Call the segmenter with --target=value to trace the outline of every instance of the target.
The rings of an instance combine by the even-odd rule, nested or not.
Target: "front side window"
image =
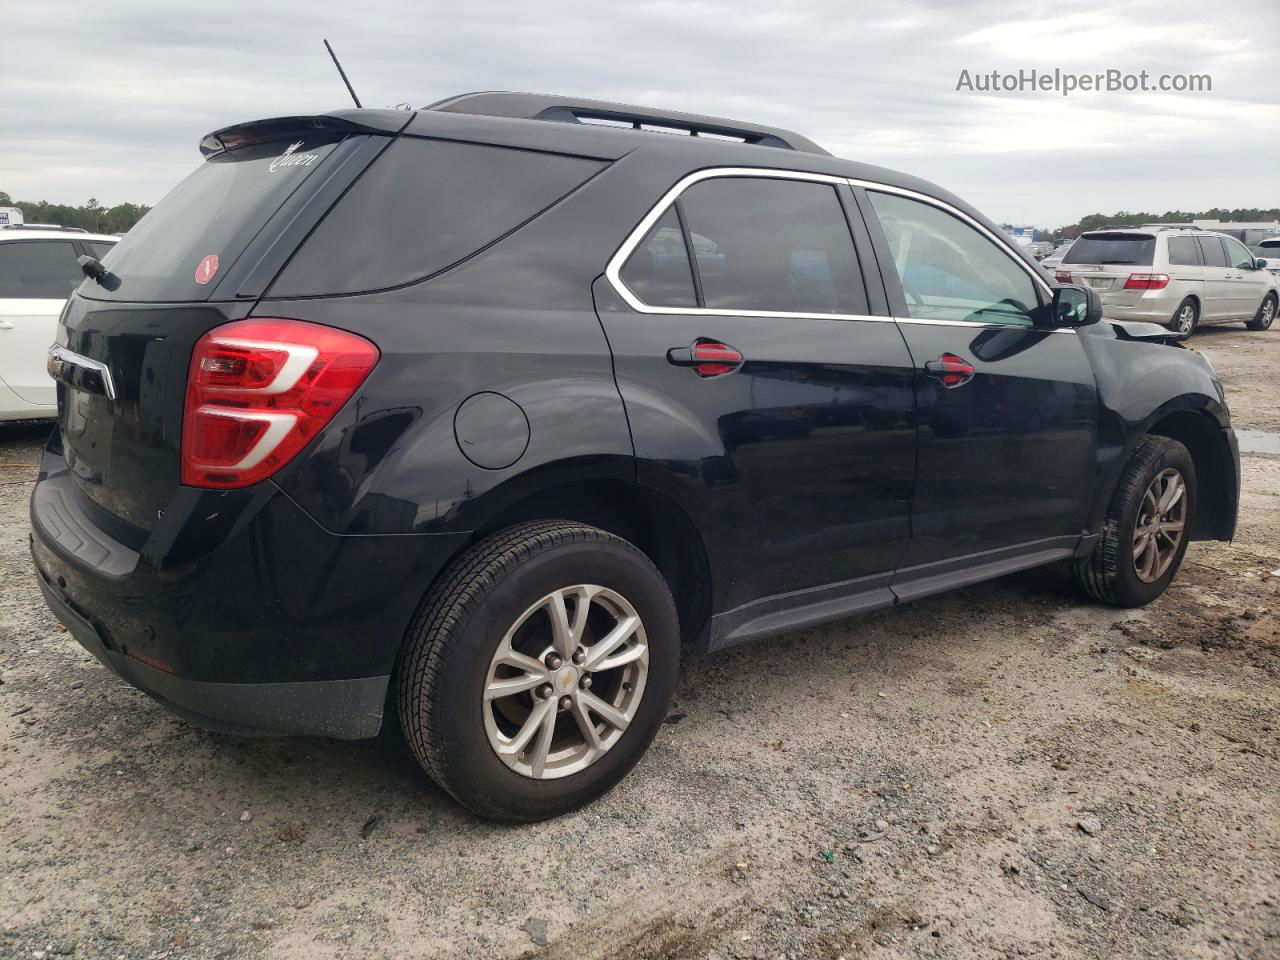
[[[868,191],[889,246],[892,259],[903,288],[909,315],[914,318],[1032,326],[1039,301],[1033,279],[1006,251],[970,225],[931,204],[893,194]]]
[[[75,247],[68,241],[40,241],[30,240],[0,243],[0,298],[37,299],[66,299],[84,278],[76,258]]]
[[[835,186],[823,183],[755,177],[725,177],[699,182],[684,192],[679,201],[686,220],[705,307],[730,311],[768,311],[793,313],[865,315],[868,311],[865,289],[850,231]]]
[[[1203,257],[1203,261],[1206,266],[1221,267],[1228,267],[1228,261],[1222,241],[1218,237],[1208,236],[1201,236],[1196,238]]]
[[[1253,269],[1253,257],[1243,245],[1234,239],[1223,239],[1229,261],[1229,266],[1239,270]]]
[[[1197,266],[1201,264],[1199,250],[1193,237],[1171,237],[1168,241],[1168,260],[1171,265],[1193,265]]]

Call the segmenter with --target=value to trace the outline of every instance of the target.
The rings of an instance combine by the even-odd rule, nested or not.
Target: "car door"
[[[773,611],[859,595],[891,601],[886,585],[909,542],[909,513],[915,455],[913,372],[904,340],[885,312],[877,277],[872,309],[846,209],[849,188],[837,178],[786,172],[709,170],[687,177],[654,208],[615,256],[596,287],[597,307],[614,355],[616,377],[632,429],[639,480],[673,497],[698,521],[716,578],[715,609],[739,611],[713,631],[712,644],[746,638],[753,601],[774,596]]]
[[[1231,317],[1241,319],[1250,319],[1256,314],[1264,296],[1271,289],[1272,283],[1269,271],[1255,267],[1255,257],[1245,246],[1235,239],[1223,237],[1223,242],[1228,260],[1229,280],[1231,288]]]
[[[76,259],[76,249],[70,240],[15,239],[0,241],[0,380],[26,403],[56,405],[56,387],[46,371],[47,351],[55,339],[57,319],[67,298],[83,277]]]
[[[1097,465],[1097,397],[1093,371],[1076,332],[1043,326],[1050,289],[995,233],[948,205],[921,195],[868,185],[859,198],[873,236],[893,313],[908,343],[915,364],[919,439],[911,544],[892,589],[904,598],[1070,554],[1085,528]]]
[[[1204,296],[1201,318],[1207,320],[1220,320],[1230,318],[1234,312],[1232,302],[1235,291],[1225,247],[1220,237],[1213,235],[1197,235],[1196,240],[1203,258]]]

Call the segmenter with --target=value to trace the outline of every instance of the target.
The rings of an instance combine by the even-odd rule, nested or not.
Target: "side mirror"
[[[1099,322],[1104,314],[1100,295],[1093,289],[1077,285],[1064,285],[1055,289],[1051,309],[1052,322],[1055,327],[1081,327]]]
[[[1255,258],[1255,264],[1254,269],[1270,269],[1270,263],[1267,258]],[[1280,266],[1280,264],[1276,265]]]

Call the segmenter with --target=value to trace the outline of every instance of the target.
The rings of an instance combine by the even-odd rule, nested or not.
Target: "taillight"
[[[1055,278],[1059,283],[1068,284],[1072,283],[1072,275],[1070,271],[1062,270],[1057,270],[1055,274]]]
[[[1149,289],[1156,290],[1165,288],[1169,282],[1169,276],[1164,274],[1142,273],[1134,273],[1129,276],[1124,285],[1124,289],[1132,289],[1145,290]]]
[[[195,346],[189,371],[183,425],[181,483],[198,487],[232,488],[253,485],[277,471],[302,449],[349,400],[379,360],[379,349],[361,336],[321,325],[291,319],[252,318],[223,325],[205,334]]]

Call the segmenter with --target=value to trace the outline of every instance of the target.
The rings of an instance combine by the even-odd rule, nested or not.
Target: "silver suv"
[[[1280,278],[1268,271],[1246,247],[1234,238],[1209,231],[1177,228],[1105,229],[1081,234],[1055,271],[1058,282],[1086,284],[1100,292],[1105,316],[1115,319],[1148,321],[1164,325],[1189,336],[1200,322],[1244,321],[1251,330],[1266,330],[1272,325],[1280,298]]]

